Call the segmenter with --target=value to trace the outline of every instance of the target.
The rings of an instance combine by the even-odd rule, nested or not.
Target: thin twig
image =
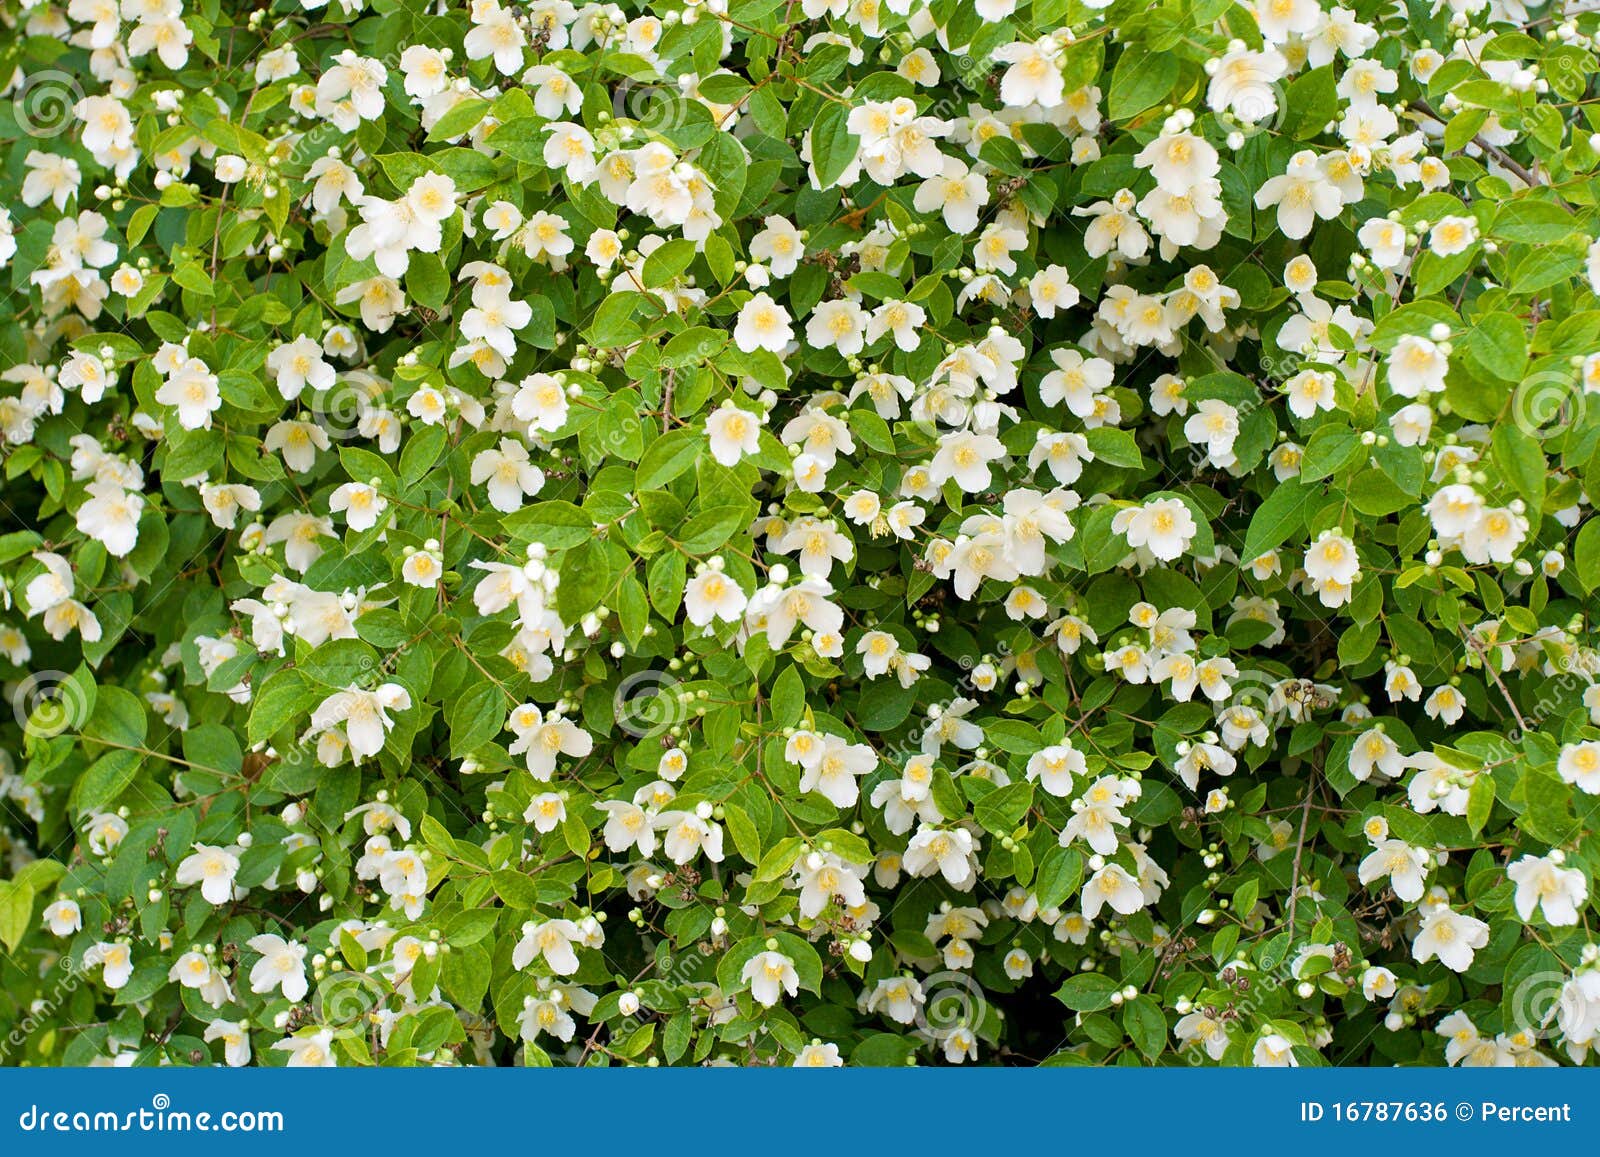
[[[1299,877],[1312,799],[1315,792],[1315,782],[1308,784],[1302,806],[1300,822],[1291,875],[1291,887],[1287,920],[1289,933],[1292,939],[1294,933],[1296,909],[1299,889]]]
[[[1535,172],[1525,167],[1498,146],[1492,144],[1476,134],[1471,140],[1530,187],[1535,187],[1544,183]],[[1437,121],[1443,127],[1448,121],[1432,108],[1426,101],[1420,99],[1410,102],[1411,106]]]

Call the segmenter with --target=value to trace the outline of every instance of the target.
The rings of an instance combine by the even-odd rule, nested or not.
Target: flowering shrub
[[[1580,1064],[1600,1031],[1592,878],[1600,871],[1599,521],[1587,510],[1600,467],[1600,277],[1591,86],[1600,13],[1564,3],[1286,0],[728,0],[223,3],[79,0],[7,7],[1,302],[5,721],[1,736],[0,1053],[7,1063]]]

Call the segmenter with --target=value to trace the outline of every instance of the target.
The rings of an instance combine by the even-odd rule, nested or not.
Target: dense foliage
[[[1583,1063],[1600,1028],[1593,880],[1600,867],[1600,658],[1590,617],[1600,606],[1600,408],[1594,11],[1510,0],[1160,0],[509,0],[49,1],[8,7],[0,36],[2,211],[0,665],[13,708],[0,727],[0,1059],[9,1064]]]

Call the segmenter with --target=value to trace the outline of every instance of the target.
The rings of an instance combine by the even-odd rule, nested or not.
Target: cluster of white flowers
[[[184,990],[171,1058],[270,1063],[756,1060],[808,1066],[1023,1056],[1045,978],[1073,1061],[1181,1050],[1222,1063],[1297,1065],[1349,1038],[1382,1062],[1583,1063],[1600,1033],[1600,956],[1589,935],[1600,799],[1600,657],[1591,628],[1600,543],[1591,529],[1600,366],[1600,244],[1587,235],[1600,147],[1576,111],[1596,71],[1600,16],[1579,4],[1439,3],[1396,12],[1315,0],[1140,12],[1137,5],[877,0],[452,1],[422,12],[207,10],[175,0],[72,1],[19,14],[12,208],[0,212],[0,260],[15,291],[0,320],[7,525],[0,541],[0,656],[20,706],[0,760],[0,841],[29,934],[88,969],[124,1013],[61,1041],[71,1062],[126,1057],[161,986]],[[28,93],[47,69],[74,79],[58,125],[40,126]],[[984,995],[955,1025],[936,1025],[941,970]],[[374,999],[361,1026],[338,1022],[327,994],[354,975]],[[1550,979],[1554,1012],[1510,1007],[1527,977]]]

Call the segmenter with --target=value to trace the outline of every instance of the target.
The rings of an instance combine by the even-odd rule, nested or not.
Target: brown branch
[[[1490,143],[1480,136],[1474,135],[1472,142],[1531,187],[1543,184],[1536,172],[1525,167],[1513,158],[1500,147]],[[1443,127],[1448,122],[1424,100],[1419,99],[1410,102],[1413,107],[1435,120]]]

